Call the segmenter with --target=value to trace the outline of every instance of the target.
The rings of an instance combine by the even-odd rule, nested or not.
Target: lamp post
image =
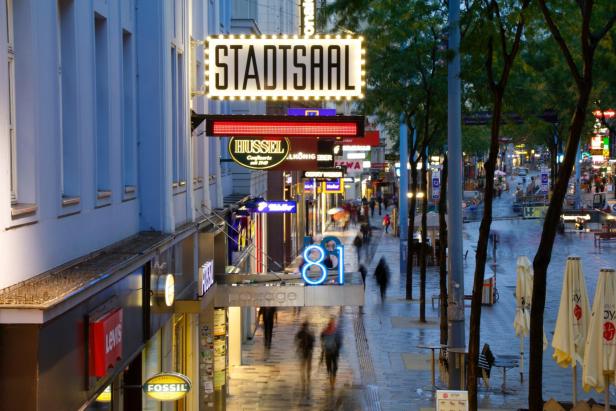
[[[408,159],[408,130],[404,114],[400,114],[400,136],[399,140],[400,158],[399,208],[399,215],[400,257],[400,273],[406,273],[408,238],[408,200],[407,196],[408,190],[408,170],[406,166]]]
[[[448,8],[448,48],[452,55],[448,62],[448,159],[449,163],[448,172],[449,183],[447,195],[448,227],[448,317],[449,324],[448,341],[448,350],[464,351],[465,345],[464,280],[463,264],[462,217],[461,207],[462,199],[462,181],[461,116],[460,41],[460,1],[449,1]],[[450,358],[449,389],[462,389],[465,385],[463,374],[464,361],[463,355],[454,355]]]

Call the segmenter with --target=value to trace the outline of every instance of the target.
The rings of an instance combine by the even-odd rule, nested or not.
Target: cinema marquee
[[[350,36],[332,35],[315,35],[311,37],[303,37],[283,35],[262,36],[248,35],[211,36],[206,40],[205,57],[206,64],[205,77],[207,98],[216,99],[314,100],[318,99],[341,100],[360,99],[364,97],[363,90],[365,86],[365,51],[362,46],[363,39]]]

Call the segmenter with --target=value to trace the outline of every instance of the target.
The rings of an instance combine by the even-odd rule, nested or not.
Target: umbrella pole
[[[521,383],[523,383],[524,362],[524,338],[523,335],[520,339],[520,375]]]
[[[608,379],[604,392],[604,404],[605,402],[604,409],[605,411],[609,411],[610,410],[609,399],[610,395],[609,390],[609,379]]]
[[[575,362],[574,363],[572,368],[573,378],[573,388],[572,399],[573,405],[574,407],[577,402],[577,368]]]

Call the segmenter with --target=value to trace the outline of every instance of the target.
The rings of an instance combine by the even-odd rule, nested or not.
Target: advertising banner
[[[300,9],[300,33],[305,36],[310,36],[315,34],[316,28],[315,22],[316,12],[316,0],[301,0]]]
[[[297,207],[296,201],[292,200],[281,200],[275,201],[269,200],[267,201],[263,201],[258,203],[255,212],[260,213],[296,213]]]
[[[441,187],[440,182],[440,172],[433,172],[432,175],[432,200],[436,200],[440,199],[440,191]]]
[[[292,116],[336,116],[336,109],[326,108],[287,108],[287,115]]]
[[[327,193],[342,193],[344,190],[344,184],[342,183],[340,178],[335,178],[333,179],[328,179],[323,183],[324,187],[324,192]]]
[[[362,38],[354,38],[350,36],[334,36],[328,35],[318,38],[291,36],[218,35],[206,38],[205,61],[205,82],[208,99],[275,99],[280,100],[305,99],[342,99],[363,98],[363,89],[365,85],[365,57]]]
[[[324,170],[304,171],[301,178],[314,178],[318,179],[333,178],[340,178],[344,177],[344,172],[339,169],[332,169],[328,170]]]
[[[436,411],[468,411],[468,392],[466,391],[440,390],[436,390]]]
[[[294,116],[272,115],[230,115],[208,114],[204,116],[206,121],[205,134],[211,137],[248,137],[253,139],[279,137],[294,138],[299,137],[330,138],[359,137],[358,141],[363,138],[365,130],[365,116]]]
[[[541,192],[546,193],[549,191],[549,171],[545,169],[543,169],[542,171],[541,169],[540,180],[540,188]]]
[[[123,310],[119,308],[106,314],[94,321],[90,322],[90,374],[97,377],[102,377],[106,375],[107,371],[115,366],[118,361],[122,359],[123,335],[122,327],[123,323]]]
[[[363,160],[347,160],[341,159],[339,160],[335,160],[335,167],[342,167],[340,168],[346,167],[346,172],[349,174],[357,174],[362,172],[363,170]]]
[[[284,161],[288,155],[290,150],[290,143],[288,138],[273,138],[257,139],[241,137],[233,137],[229,139],[228,150],[231,157],[236,163],[244,167],[257,170],[269,169],[278,165]]]
[[[363,138],[348,137],[344,137],[340,138],[339,143],[340,141],[343,145],[356,145],[361,146],[368,145],[366,146],[376,147],[380,146],[380,132],[377,130],[365,130]]]

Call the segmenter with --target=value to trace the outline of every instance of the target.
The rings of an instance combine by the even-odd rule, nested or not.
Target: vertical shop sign
[[[316,0],[301,0],[300,7],[300,33],[304,36],[311,36],[315,34],[316,30],[316,26],[315,22],[316,18]]]
[[[432,200],[436,200],[440,199],[440,172],[436,171],[432,173]]]
[[[540,179],[540,186],[541,192],[546,193],[549,191],[549,174],[548,170],[544,169],[541,170]]]
[[[90,369],[91,375],[98,377],[102,377],[106,375],[107,371],[115,366],[118,361],[122,359],[123,337],[123,310],[119,308],[107,313],[95,321],[90,322]]]
[[[200,293],[199,296],[202,297],[214,283],[214,270],[213,261],[210,260],[205,262],[201,267],[199,274]]]

